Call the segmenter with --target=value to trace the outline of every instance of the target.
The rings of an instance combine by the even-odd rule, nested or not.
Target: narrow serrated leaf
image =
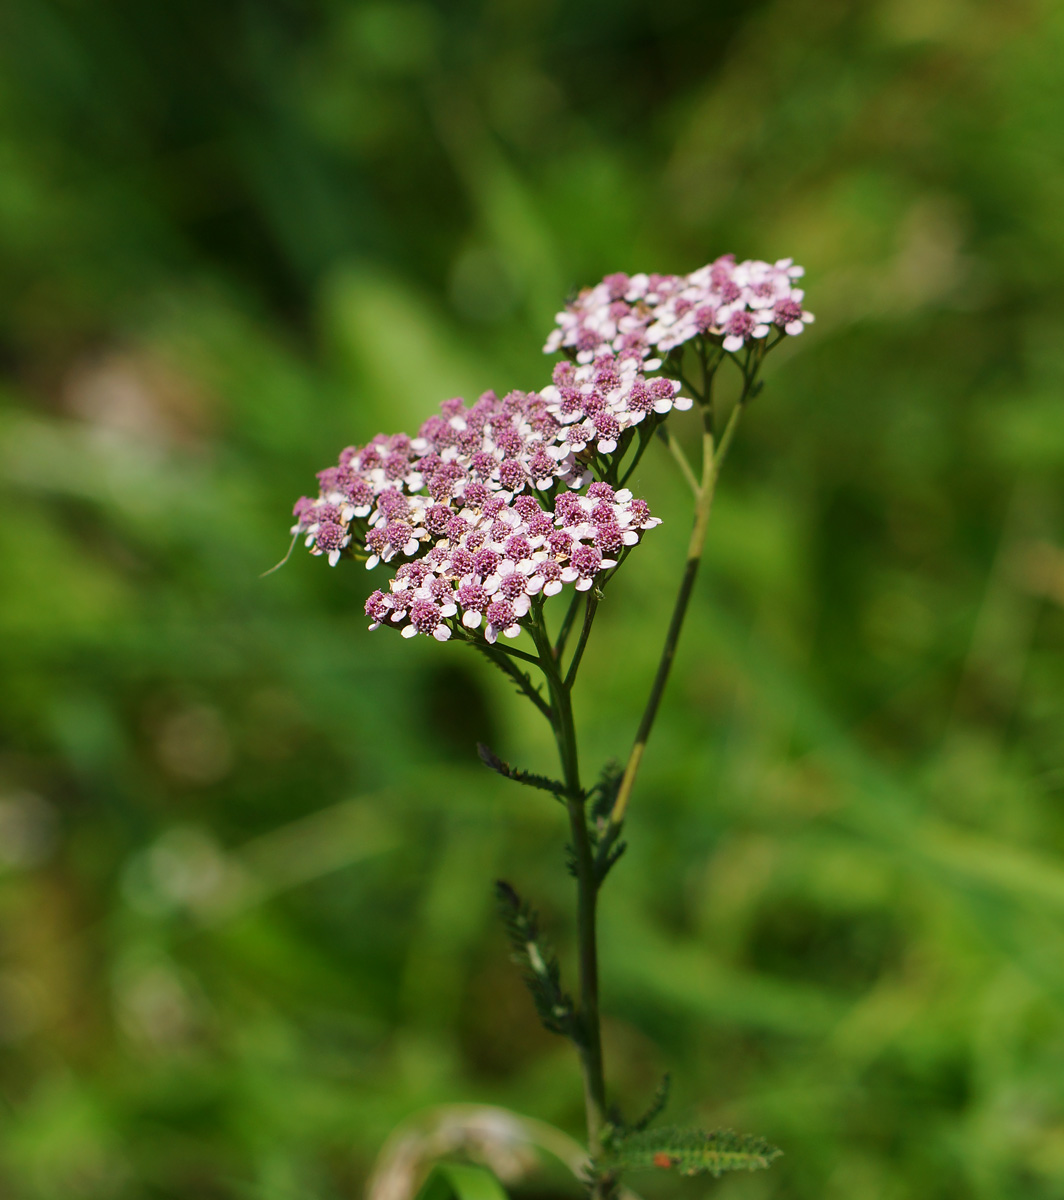
[[[592,828],[604,823],[612,809],[624,773],[621,765],[615,760],[610,760],[602,769],[598,779],[589,791],[589,812]]]
[[[481,761],[490,769],[506,778],[527,786],[550,792],[560,799],[564,796],[566,789],[563,783],[545,776],[513,768],[483,743],[477,743],[477,750]]]
[[[506,881],[498,880],[495,886],[499,908],[511,946],[514,961],[522,968],[522,975],[531,995],[541,1022],[548,1031],[579,1040],[579,1034],[572,998],[561,988],[559,963],[553,951],[539,931],[537,914]]]
[[[782,1152],[762,1138],[750,1135],[741,1135],[728,1130],[708,1132],[671,1128],[615,1134],[597,1164],[602,1170],[619,1171],[649,1168],[669,1169],[685,1175],[707,1173],[716,1177],[727,1171],[765,1169]]]

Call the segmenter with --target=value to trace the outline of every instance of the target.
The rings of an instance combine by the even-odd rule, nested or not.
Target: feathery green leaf
[[[596,783],[589,789],[588,796],[590,801],[589,810],[592,828],[604,824],[611,812],[624,773],[621,764],[615,760],[609,760],[602,769]]]
[[[728,1130],[705,1132],[691,1129],[663,1128],[629,1133],[615,1133],[595,1166],[602,1170],[621,1171],[648,1168],[671,1169],[685,1175],[708,1173],[715,1177],[730,1170],[754,1170],[766,1168],[782,1152],[759,1137],[738,1134]]]
[[[550,792],[560,799],[564,797],[566,789],[563,783],[545,776],[515,769],[499,757],[485,743],[477,743],[477,750],[481,761],[492,770],[506,778],[527,786]]]
[[[499,879],[495,886],[499,908],[511,946],[514,961],[521,967],[524,980],[531,994],[541,1022],[547,1030],[580,1041],[572,998],[561,989],[559,963],[552,949],[539,932],[537,914],[528,904],[522,901],[511,885]]]

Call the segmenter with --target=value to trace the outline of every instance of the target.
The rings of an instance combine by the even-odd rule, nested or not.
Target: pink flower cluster
[[[802,307],[805,292],[794,284],[805,272],[788,258],[771,264],[753,259],[738,263],[728,254],[686,276],[618,273],[583,291],[557,318],[557,328],[551,333],[543,350],[548,353],[567,349],[580,364],[590,364],[601,354],[612,352],[637,358],[648,371],[661,366],[661,355],[699,336],[718,339],[726,352],[737,352],[751,339],[762,339],[774,328],[787,335],[796,336],[815,318]]]
[[[374,591],[365,605],[374,629],[383,624],[399,627],[406,638],[425,633],[443,641],[459,630],[480,630],[488,642],[516,636],[536,597],[557,595],[568,584],[584,592],[658,521],[629,490],[610,485],[637,425],[692,406],[676,379],[648,376],[670,351],[697,337],[710,338],[731,354],[774,330],[797,336],[814,317],[802,308],[804,292],[794,284],[804,272],[790,260],[741,262],[729,254],[685,276],[613,273],[582,293],[562,314],[544,349],[569,354],[555,367],[551,384],[537,392],[486,393],[470,406],[460,399],[447,400],[415,435],[376,436],[367,446],[345,448],[336,465],[318,473],[319,495],[295,503],[293,533],[303,535],[312,554],[326,556],[333,566],[346,554],[395,569],[387,588]]]
[[[345,448],[336,466],[319,472],[320,495],[296,503],[294,533],[303,534],[313,554],[326,555],[334,566],[347,548],[364,550],[369,568],[401,559],[387,589],[374,591],[365,605],[373,629],[385,623],[400,627],[404,637],[426,634],[447,641],[455,620],[468,630],[482,629],[487,642],[517,635],[536,595],[553,596],[570,583],[579,592],[591,587],[597,575],[617,565],[617,553],[639,541],[642,532],[658,524],[645,502],[602,481],[589,483],[594,452],[610,453],[624,432],[648,416],[691,404],[676,396],[680,385],[669,379],[645,380],[635,359],[603,355],[592,370],[559,363],[553,385],[540,393],[512,392],[501,399],[490,391],[469,407],[460,399],[447,400],[414,436],[377,436],[367,446]]]

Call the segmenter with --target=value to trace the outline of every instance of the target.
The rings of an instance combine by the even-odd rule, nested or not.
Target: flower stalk
[[[631,795],[644,753],[670,674],[690,600],[703,556],[710,515],[721,468],[735,434],[741,414],[755,382],[754,376],[744,376],[743,391],[734,406],[719,443],[715,444],[712,426],[711,392],[708,387],[700,398],[703,422],[702,443],[702,475],[695,491],[694,518],[684,568],[655,676],[609,819],[605,840],[612,844],[620,836]]]

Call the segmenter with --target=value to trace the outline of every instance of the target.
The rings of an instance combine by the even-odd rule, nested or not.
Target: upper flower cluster
[[[378,435],[367,446],[345,448],[336,466],[319,472],[320,495],[296,502],[294,533],[304,534],[313,554],[326,555],[334,565],[348,547],[365,553],[368,568],[401,559],[388,589],[374,592],[365,606],[375,628],[385,622],[400,626],[405,637],[423,633],[446,641],[456,620],[468,629],[482,628],[487,641],[516,636],[535,595],[554,595],[567,584],[586,591],[599,573],[617,565],[616,554],[658,523],[645,502],[602,481],[591,482],[594,454],[614,451],[622,434],[650,414],[690,405],[674,380],[645,379],[635,359],[607,354],[589,368],[559,363],[553,384],[539,393],[512,392],[501,399],[490,391],[469,407],[460,399],[447,400],[414,437]]]
[[[737,352],[751,339],[764,338],[773,327],[794,336],[815,318],[801,307],[805,292],[794,283],[805,271],[787,258],[772,264],[752,259],[737,264],[733,255],[727,255],[685,276],[612,273],[595,286],[585,290],[557,316],[557,328],[551,333],[544,348],[547,353],[567,349],[580,364],[588,364],[607,351],[639,358],[648,371],[661,366],[661,355],[700,335],[719,338],[725,351]]]

